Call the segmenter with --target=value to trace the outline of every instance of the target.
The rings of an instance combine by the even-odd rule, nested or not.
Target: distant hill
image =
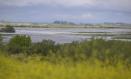
[[[10,25],[14,27],[27,27],[42,28],[94,28],[92,27],[97,28],[131,28],[131,24],[121,23],[108,23],[94,24],[88,24],[90,23],[84,24],[76,24],[72,22],[62,21],[55,21],[52,23],[38,23],[24,22],[0,22],[0,27],[6,27],[4,26]]]

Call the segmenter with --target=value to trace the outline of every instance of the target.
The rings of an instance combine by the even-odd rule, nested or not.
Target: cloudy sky
[[[74,22],[81,23],[94,23],[113,22],[122,22],[131,23],[131,0],[0,0],[0,21],[5,21],[24,22],[52,22],[55,20],[61,20]]]

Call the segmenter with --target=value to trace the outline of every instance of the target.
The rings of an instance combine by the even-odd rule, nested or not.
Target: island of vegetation
[[[6,25],[5,27],[1,28],[0,27],[0,32],[12,33],[16,32],[15,31],[14,27],[10,25]]]

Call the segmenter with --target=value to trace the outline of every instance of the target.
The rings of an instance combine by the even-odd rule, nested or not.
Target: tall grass
[[[75,63],[71,61],[67,63],[67,62],[62,61],[58,63],[52,63],[48,61],[44,60],[40,60],[39,58],[41,57],[37,56],[32,56],[27,58],[26,57],[24,61],[18,60],[15,59],[17,58],[13,58],[13,56],[0,55],[0,79],[131,79],[131,67],[129,67],[127,68],[123,63],[123,61],[118,62],[116,66],[106,64],[98,60],[92,59],[94,60],[83,61]]]

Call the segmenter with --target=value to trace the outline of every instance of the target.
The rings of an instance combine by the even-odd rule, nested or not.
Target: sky
[[[0,0],[0,21],[4,21],[19,22],[52,22],[56,20],[73,22],[78,23],[102,23],[107,22],[112,23],[120,22],[127,23],[131,23],[131,0]]]

